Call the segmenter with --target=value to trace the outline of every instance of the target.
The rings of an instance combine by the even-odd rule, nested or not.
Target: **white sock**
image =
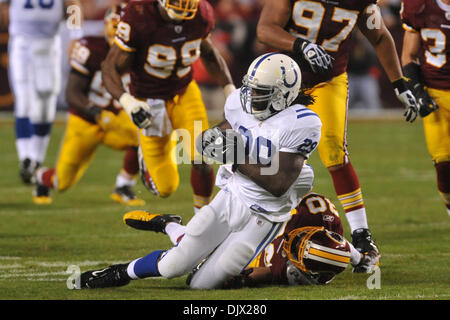
[[[185,234],[185,226],[174,222],[171,222],[167,224],[165,228],[165,231],[174,245],[175,245],[181,236]]]
[[[115,186],[119,188],[125,186],[135,186],[136,184],[136,180],[128,174],[122,172],[118,174],[116,178],[116,181]]]
[[[361,259],[361,253],[356,249],[355,248],[351,243],[349,243],[351,252],[351,262],[352,266],[354,266],[358,265]]]
[[[450,216],[450,208],[447,208],[448,215]]]
[[[346,213],[346,217],[350,227],[351,231],[352,234],[354,230],[363,228],[368,230],[368,226],[366,212],[365,208],[362,208],[352,211]]]
[[[127,268],[127,273],[130,278],[134,280],[139,279],[135,273],[134,272],[134,266],[137,260],[140,260],[138,259],[133,260],[135,261],[130,262]]]
[[[31,147],[31,138],[19,138],[17,139],[16,140],[16,147],[18,155],[19,161],[22,161],[26,159],[27,158],[31,159],[31,151],[30,153]]]
[[[48,146],[50,139],[50,135],[42,136],[33,135],[31,138],[30,145],[31,155],[31,159],[40,163],[42,163],[45,159],[46,154]]]

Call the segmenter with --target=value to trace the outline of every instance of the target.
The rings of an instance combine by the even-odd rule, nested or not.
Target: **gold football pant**
[[[429,94],[439,106],[439,109],[425,117],[423,120],[425,137],[428,149],[434,163],[438,163],[450,161],[450,90],[444,90],[427,88]]]
[[[56,167],[56,171],[57,181],[53,181],[56,189],[61,191],[65,190],[77,183],[83,175],[94,156],[99,145],[102,144],[117,150],[124,150],[130,147],[138,147],[138,141],[137,129],[124,110],[115,115],[111,112],[106,111],[102,111],[101,119],[98,124],[91,123],[75,115],[70,114],[68,120],[65,135],[63,139]]]
[[[174,131],[170,134],[163,137],[155,136],[147,136],[143,134],[143,129],[140,130],[139,139],[143,157],[150,177],[151,183],[157,194],[162,197],[166,197],[173,193],[178,187],[179,183],[179,177],[177,165],[181,159],[183,163],[196,160],[201,161],[201,157],[195,148],[195,141],[198,135],[203,131],[209,128],[207,114],[198,85],[193,80],[189,85],[184,93],[176,96],[173,100],[166,101],[166,110]],[[177,137],[181,137],[183,149],[177,147]]]

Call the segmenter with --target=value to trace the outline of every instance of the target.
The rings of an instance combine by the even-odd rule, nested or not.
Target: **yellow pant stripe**
[[[361,194],[361,189],[359,188],[356,190],[346,194],[338,195],[338,198],[341,202],[341,200],[344,200],[350,197],[353,197],[359,194]]]

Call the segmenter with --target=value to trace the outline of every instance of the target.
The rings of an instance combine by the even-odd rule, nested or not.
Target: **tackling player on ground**
[[[322,139],[318,149],[321,160],[330,172],[338,198],[344,209],[350,226],[354,246],[363,253],[371,251],[378,253],[378,249],[373,241],[369,228],[359,179],[348,156],[346,136],[347,122],[348,83],[346,70],[351,47],[349,38],[356,25],[374,47],[379,59],[392,83],[398,98],[405,106],[406,121],[414,121],[418,112],[415,99],[406,84],[397,55],[394,42],[382,19],[374,0],[350,0],[330,1],[308,0],[266,0],[257,28],[258,39],[267,45],[286,52],[298,62],[304,72],[304,81],[302,87],[315,97],[316,103],[309,107],[318,114],[323,122],[322,131]],[[364,271],[355,268],[355,272]]]
[[[424,129],[427,146],[436,170],[438,190],[450,216],[450,0],[409,0],[402,2],[402,8],[401,15],[405,31],[402,55],[402,62],[405,75],[410,78],[413,89],[420,105],[420,114],[423,118]]]
[[[378,257],[371,252],[367,254],[361,254],[349,242],[348,247],[343,244],[343,226],[336,207],[329,199],[322,195],[311,193],[304,197],[300,203],[292,212],[291,218],[281,229],[277,236],[247,267],[240,275],[227,279],[223,287],[230,288],[253,287],[268,284],[287,285],[328,284],[339,272],[344,270],[349,261],[354,266],[360,265],[367,268],[367,273],[371,273],[377,262]],[[133,211],[124,215],[123,220],[127,225],[139,230],[161,232],[169,236],[175,246],[184,235],[187,228],[181,224],[181,218],[173,215],[150,214],[144,211]],[[299,237],[302,232],[309,233],[323,232],[321,227],[338,235],[331,236],[337,241],[332,243],[336,246],[326,247],[333,250],[322,248],[321,252],[316,251],[314,256],[297,255],[297,257],[304,257],[303,261],[287,254],[295,248],[295,242],[289,240],[293,237]],[[306,241],[297,241],[303,246],[293,251],[307,250],[308,254],[313,253]],[[326,244],[320,241],[316,244],[324,246]],[[341,252],[335,251],[337,247]],[[313,265],[312,260],[317,261]],[[305,267],[309,263],[309,268]]]
[[[76,42],[73,48],[70,62],[72,67],[68,81],[66,92],[66,96],[69,107],[69,115],[65,134],[62,142],[58,160],[55,168],[39,168],[36,173],[36,184],[33,201],[38,204],[46,204],[51,202],[49,189],[64,191],[71,187],[80,180],[94,157],[97,148],[102,144],[117,150],[126,150],[122,171],[117,175],[115,189],[111,197],[114,201],[129,205],[145,205],[144,201],[136,197],[132,189],[136,182],[135,178],[139,172],[137,149],[139,144],[137,133],[137,128],[117,101],[116,102],[103,86],[101,72],[101,63],[106,56],[114,38],[115,31],[120,18],[120,13],[124,5],[111,8],[105,15],[105,37],[85,37]],[[124,83],[129,82],[129,75],[124,75],[123,79]]]
[[[175,191],[179,184],[178,164],[173,160],[175,141],[171,135],[175,129],[182,137],[185,157],[182,159],[192,163],[191,180],[194,196],[194,210],[198,210],[210,201],[214,185],[214,174],[212,166],[204,163],[199,153],[195,153],[195,139],[201,132],[209,127],[207,115],[198,85],[193,79],[192,64],[200,57],[209,72],[223,88],[226,96],[235,89],[226,63],[215,48],[210,39],[210,33],[214,25],[214,13],[210,4],[204,0],[147,0],[143,1],[131,1],[121,19],[114,44],[103,65],[103,79],[106,87],[113,97],[119,100],[129,115],[140,129],[139,135],[140,145],[140,163],[141,176],[146,187],[153,193],[162,197],[167,197]],[[130,93],[126,92],[119,75],[128,68],[131,72]]]
[[[284,224],[291,216],[290,212],[312,188],[314,174],[312,168],[304,162],[315,149],[320,140],[321,122],[317,115],[300,103],[311,103],[310,97],[299,93],[301,82],[301,72],[295,61],[283,54],[271,53],[259,57],[250,65],[240,90],[232,91],[225,104],[225,120],[219,126],[206,130],[198,140],[198,148],[204,156],[227,164],[220,166],[215,182],[221,189],[211,203],[201,208],[187,224],[185,235],[171,250],[158,250],[126,264],[113,265],[103,270],[83,272],[75,282],[76,288],[95,288],[127,285],[132,279],[161,276],[169,279],[187,274],[207,257],[190,281],[190,288],[201,289],[220,288],[225,280],[240,273],[279,233]]]

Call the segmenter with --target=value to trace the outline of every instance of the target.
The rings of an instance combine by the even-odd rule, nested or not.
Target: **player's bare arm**
[[[120,49],[117,45],[113,45],[110,50],[106,58],[102,64],[102,79],[105,87],[115,99],[119,100],[122,95],[126,92],[122,82],[122,74],[128,69],[131,64],[133,60],[133,53],[128,53]]]
[[[360,30],[372,45],[388,77],[392,83],[395,91],[398,98],[406,107],[404,115],[407,121],[412,122],[416,119],[418,112],[417,100],[409,89],[403,76],[400,61],[398,57],[394,41],[382,18],[379,10],[375,10],[369,14],[367,9],[360,17],[358,20],[358,26]],[[375,19],[380,22],[379,27],[369,27],[368,20],[370,19]],[[374,14],[378,16],[375,17],[371,16]]]
[[[278,160],[278,164],[275,164],[278,170],[275,174],[269,175],[264,173],[263,168],[268,168],[268,165],[260,164],[252,164],[248,162],[244,164],[237,164],[236,167],[239,172],[245,175],[258,185],[266,190],[276,197],[280,197],[287,192],[299,175],[303,166],[305,159],[305,157],[300,154],[284,152],[279,152],[278,155],[273,158],[273,162]]]
[[[419,59],[421,47],[421,41],[419,32],[409,31],[405,31],[404,35],[402,52],[401,61],[403,67],[412,62],[419,64]]]
[[[151,120],[150,109],[146,102],[137,99],[127,92],[126,91],[123,85],[121,75],[130,67],[134,57],[134,53],[129,53],[124,51],[114,44],[111,48],[105,60],[102,64],[102,79],[105,87],[114,98],[118,100],[124,109],[136,125],[140,128],[149,128],[152,124]]]
[[[0,2],[0,27],[3,28],[7,28],[7,27],[9,24],[9,0],[8,1]]]
[[[219,52],[212,42],[211,37],[209,36],[203,40],[202,40],[200,49],[201,51],[201,58],[204,65],[208,72],[224,89],[226,96],[227,96],[235,89],[231,75],[228,67],[224,59]]]
[[[101,112],[101,108],[94,106],[90,101],[88,96],[90,89],[91,78],[83,75],[77,72],[72,70],[69,76],[67,85],[66,90],[66,100],[69,105],[77,111],[90,117],[92,120],[97,121],[99,116]]]

